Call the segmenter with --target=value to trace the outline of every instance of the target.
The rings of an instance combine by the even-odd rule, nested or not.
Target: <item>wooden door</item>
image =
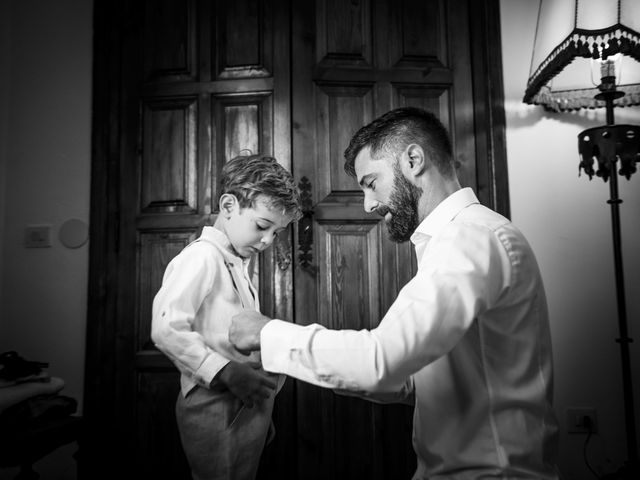
[[[478,154],[474,128],[475,114],[473,76],[469,3],[463,0],[364,0],[360,1],[318,0],[293,3],[292,52],[292,104],[294,169],[305,195],[307,213],[298,228],[298,255],[295,274],[295,320],[301,324],[319,323],[334,329],[374,329],[402,286],[415,274],[415,259],[411,243],[395,244],[388,239],[384,223],[377,214],[365,214],[357,183],[343,171],[343,151],[358,128],[391,109],[403,106],[419,106],[434,112],[451,132],[461,184],[478,188]],[[307,384],[298,384],[296,402],[299,443],[299,479],[368,479],[411,478],[416,463],[411,446],[412,408],[407,406],[380,406],[358,399],[346,398]]]
[[[294,173],[303,190],[307,215],[253,265],[264,313],[303,324],[317,322],[333,328],[373,328],[415,269],[410,244],[392,244],[378,219],[363,213],[362,196],[353,180],[342,173],[343,153],[352,134],[364,124],[395,106],[418,105],[434,110],[451,130],[463,184],[475,186],[481,200],[507,215],[497,0],[304,0],[95,0],[94,135],[93,139],[91,243],[85,403],[87,433],[80,465],[87,478],[190,478],[176,431],[173,408],[178,389],[178,372],[154,347],[149,337],[151,304],[167,263],[216,216],[219,172],[224,162],[245,148],[272,154]],[[266,449],[259,478],[296,479],[409,478],[416,464],[411,445],[411,408],[404,406],[378,406],[289,379],[278,397],[274,414],[277,440]]]
[[[152,298],[159,289],[166,265],[177,253],[200,234],[202,226],[215,223],[220,172],[224,163],[245,149],[272,155],[290,169],[289,26],[287,1],[235,0],[231,3],[194,0],[96,1],[97,54],[109,58],[97,74],[98,108],[108,117],[94,162],[103,173],[94,174],[94,203],[107,202],[108,218],[101,218],[107,237],[92,244],[94,278],[100,276],[92,298],[108,306],[108,312],[91,311],[89,329],[97,336],[89,339],[87,409],[95,453],[113,450],[112,440],[117,441],[117,473],[123,464],[133,465],[136,478],[190,478],[175,426],[174,411],[180,376],[171,362],[153,346],[150,336]],[[287,235],[282,235],[271,250],[253,263],[254,281],[258,285],[264,310],[273,316],[292,317],[290,251]],[[110,433],[103,442],[98,430]],[[110,184],[96,186],[96,180]]]

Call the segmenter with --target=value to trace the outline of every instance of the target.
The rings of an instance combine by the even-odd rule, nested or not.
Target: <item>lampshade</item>
[[[541,0],[529,80],[523,101],[530,104],[543,105],[547,110],[562,111],[602,107],[606,104],[594,98],[600,91],[601,78],[608,74],[615,75],[616,90],[625,94],[614,101],[614,106],[640,105],[640,0]]]

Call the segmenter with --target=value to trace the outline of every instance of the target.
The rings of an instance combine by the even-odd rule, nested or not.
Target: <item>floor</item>
[[[40,476],[40,480],[77,480],[76,463],[72,455],[77,451],[78,447],[77,443],[72,443],[63,446],[52,452],[50,454],[34,464],[34,469]],[[19,471],[19,468],[0,468],[0,480],[13,480]]]

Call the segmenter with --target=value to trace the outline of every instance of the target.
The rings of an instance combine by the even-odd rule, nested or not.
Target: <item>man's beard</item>
[[[407,180],[400,170],[397,164],[394,167],[394,177],[393,188],[387,206],[378,209],[378,213],[384,216],[387,212],[391,212],[391,217],[387,225],[390,239],[395,242],[400,243],[408,241],[419,224],[418,211],[418,201],[422,194],[422,189],[414,185]]]

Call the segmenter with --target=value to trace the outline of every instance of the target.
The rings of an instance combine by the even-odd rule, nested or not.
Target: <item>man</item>
[[[328,330],[319,325],[300,326],[248,312],[235,316],[230,331],[230,340],[239,350],[260,350],[265,370],[286,374],[323,387],[350,391],[372,399],[407,398],[414,401],[414,444],[418,467],[413,479],[477,479],[481,478],[558,479],[555,466],[555,436],[557,428],[552,407],[552,356],[547,308],[543,285],[534,255],[524,236],[505,218],[481,205],[470,188],[461,189],[454,167],[450,142],[445,128],[431,113],[415,108],[397,108],[357,131],[345,153],[345,170],[356,179],[364,193],[364,209],[382,215],[394,242],[413,241],[419,266],[415,277],[403,288],[377,328],[370,331]]]

